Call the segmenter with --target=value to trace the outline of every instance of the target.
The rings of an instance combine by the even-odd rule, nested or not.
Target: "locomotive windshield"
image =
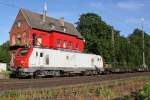
[[[19,56],[26,56],[28,52],[28,49],[23,49],[19,52]]]

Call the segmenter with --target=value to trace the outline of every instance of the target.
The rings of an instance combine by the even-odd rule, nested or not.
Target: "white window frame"
[[[67,42],[68,41],[64,40],[63,45],[64,48],[68,47],[67,46]]]

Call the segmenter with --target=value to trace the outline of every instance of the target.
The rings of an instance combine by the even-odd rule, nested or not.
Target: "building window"
[[[78,44],[76,44],[76,49],[78,49]]]
[[[69,49],[72,49],[72,42],[69,42]]]
[[[65,47],[66,49],[67,41],[64,41],[63,45],[64,49]]]
[[[66,27],[64,25],[60,27],[62,31],[66,32]]]
[[[12,37],[12,45],[16,45],[16,41],[15,36],[14,34]]]
[[[45,60],[46,65],[49,65],[49,55],[47,53]]]
[[[22,42],[24,46],[26,43],[26,33],[24,31],[22,38]]]
[[[61,45],[61,40],[59,38],[57,41],[57,47],[60,47]]]
[[[36,33],[33,33],[32,36],[32,45],[35,46],[36,46]]]
[[[50,23],[49,26],[50,29],[55,29],[55,25],[52,23]]]
[[[36,42],[38,46],[42,45],[42,38],[37,38],[37,42]]]
[[[66,28],[64,27],[63,26],[63,31],[66,32]]]
[[[17,27],[20,28],[21,27],[21,23],[20,20],[17,24]]]
[[[17,43],[19,45],[21,45],[21,38],[18,38]]]
[[[20,33],[18,33],[17,40],[17,44],[20,45],[21,45],[21,37]]]

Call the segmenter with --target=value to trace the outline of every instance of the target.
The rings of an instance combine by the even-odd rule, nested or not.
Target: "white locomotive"
[[[17,73],[19,73],[23,72],[24,73],[19,75],[25,75],[36,76],[40,75],[45,76],[49,75],[54,76],[61,76],[67,74],[67,75],[76,74],[90,75],[93,74],[99,74],[99,73],[104,71],[103,65],[103,61],[101,56],[92,54],[88,54],[75,52],[66,51],[49,49],[43,48],[37,48],[33,47],[35,48],[24,48],[18,49],[16,56],[14,60],[15,64],[15,69]]]

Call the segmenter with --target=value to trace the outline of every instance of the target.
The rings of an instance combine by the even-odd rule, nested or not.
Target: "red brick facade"
[[[23,13],[18,13],[18,14],[14,23],[10,32],[10,46],[18,45],[22,46],[29,45],[29,43],[31,28],[30,27],[23,16]]]
[[[29,22],[32,21],[27,17],[24,12],[20,10],[18,14],[10,32],[10,39],[11,57],[12,57],[11,61],[11,65],[13,65],[13,61],[14,55],[15,55],[18,48],[25,47],[31,47],[36,46],[45,48],[58,49],[71,51],[82,52],[84,51],[84,40],[76,35],[70,34],[73,32],[69,33],[64,33],[68,31],[63,31],[65,32],[54,30],[49,31],[36,28],[33,28]],[[76,34],[78,31],[75,31],[74,27],[73,27],[70,25],[68,29],[72,29]],[[36,13],[35,16],[37,16]],[[36,23],[35,20],[34,22]],[[34,39],[33,37],[34,35]],[[31,14],[32,16],[32,13]],[[42,16],[41,17],[42,19]],[[34,42],[36,43],[33,43]]]

